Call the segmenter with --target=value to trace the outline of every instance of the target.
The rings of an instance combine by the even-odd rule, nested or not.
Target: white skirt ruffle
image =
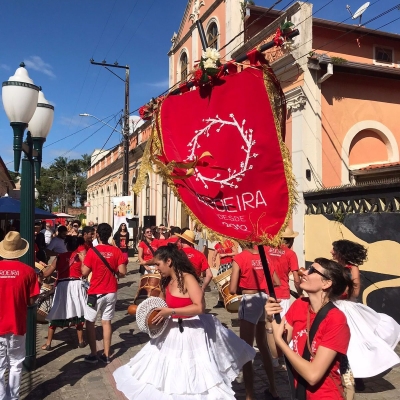
[[[84,316],[85,304],[87,300],[87,294],[82,284],[82,280],[72,280],[70,281],[62,281],[58,283],[56,287],[52,305],[49,313],[46,318],[46,320],[64,320],[76,317],[80,318]]]
[[[351,336],[347,355],[351,369],[355,378],[366,378],[375,376],[383,372],[400,364],[400,359],[394,350],[400,339],[400,325],[391,317],[382,313],[378,313],[366,305],[345,300],[339,300],[334,303],[346,316],[350,330]]]
[[[200,400],[216,400],[235,399],[231,384],[244,364],[252,360],[256,354],[255,350],[231,331],[222,326],[218,319],[208,313],[182,320],[183,332],[179,331],[177,320],[170,320],[165,330],[161,336],[152,340],[127,364],[117,369],[113,374],[118,389],[130,400],[181,400],[185,399]]]

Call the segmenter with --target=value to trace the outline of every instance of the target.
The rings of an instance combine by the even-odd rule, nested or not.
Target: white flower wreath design
[[[216,129],[216,133],[220,132],[221,128],[227,125],[236,127],[242,138],[245,143],[241,147],[245,154],[245,160],[240,162],[240,170],[228,168],[228,177],[223,177],[219,172],[212,178],[204,176],[196,167],[195,169],[194,176],[196,177],[196,181],[200,181],[204,184],[204,188],[208,188],[207,182],[211,182],[219,184],[222,189],[226,186],[234,188],[239,188],[237,183],[241,181],[247,171],[252,169],[254,165],[249,165],[251,158],[256,158],[259,154],[250,152],[257,141],[253,140],[253,129],[245,129],[246,120],[244,119],[240,125],[235,118],[233,112],[229,116],[232,121],[221,119],[218,115],[214,118],[209,118],[202,120],[208,124],[202,129],[195,131],[195,135],[191,141],[187,145],[190,149],[189,155],[186,161],[192,161],[196,159],[195,151],[201,147],[199,143],[199,138],[203,136],[208,137],[210,136],[210,129],[215,125],[219,125]]]

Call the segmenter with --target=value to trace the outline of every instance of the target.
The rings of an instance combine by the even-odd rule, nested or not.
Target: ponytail
[[[336,300],[346,292],[347,292],[349,299],[352,295],[354,290],[354,284],[351,275],[351,271],[347,268],[344,267],[335,261],[324,258],[318,258],[313,261],[320,265],[324,269],[324,273],[332,282],[331,287],[327,289],[328,298],[332,301]]]

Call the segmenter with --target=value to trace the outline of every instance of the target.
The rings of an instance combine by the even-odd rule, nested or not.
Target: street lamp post
[[[21,170],[21,210],[20,214],[21,226],[21,236],[27,240],[30,245],[27,253],[21,257],[21,261],[34,268],[34,231],[35,209],[35,165],[37,179],[40,180],[40,170],[42,158],[42,148],[51,127],[54,115],[54,107],[45,99],[40,87],[33,84],[23,63],[21,63],[15,74],[2,84],[2,100],[4,109],[14,133],[14,170],[18,173],[20,165],[22,152],[24,153]],[[35,369],[36,357],[36,305],[28,307],[25,366],[29,371]],[[23,144],[24,131],[28,127],[27,138]]]

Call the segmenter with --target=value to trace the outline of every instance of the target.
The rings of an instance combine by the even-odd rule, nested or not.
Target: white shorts
[[[243,294],[239,308],[238,313],[238,317],[251,323],[254,324],[265,321],[265,305],[269,296],[264,292],[260,292],[255,294]]]
[[[283,318],[287,312],[290,306],[290,299],[280,299],[280,303],[279,303],[283,310],[282,311],[280,314],[281,317]]]
[[[97,303],[95,307],[91,307],[86,304],[84,314],[85,319],[90,322],[95,322],[99,310],[101,314],[101,319],[105,321],[108,320],[112,320],[114,316],[115,312],[115,307],[117,299],[117,293],[110,293],[103,296],[101,295],[97,295],[103,297],[98,298]]]

